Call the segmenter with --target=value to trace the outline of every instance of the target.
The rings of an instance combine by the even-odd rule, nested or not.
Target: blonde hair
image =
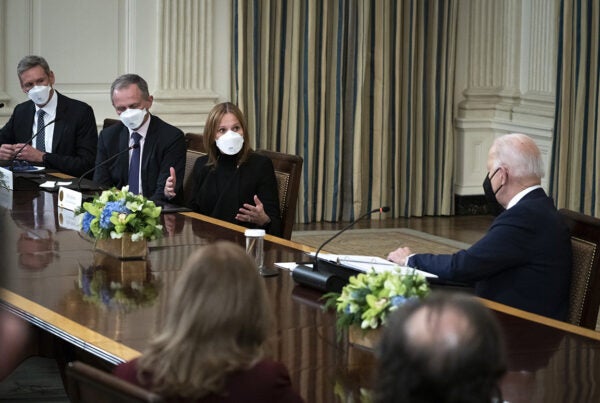
[[[242,129],[244,142],[239,154],[238,164],[240,165],[245,162],[252,150],[250,144],[248,129],[245,118],[241,110],[234,104],[230,102],[224,102],[214,106],[209,113],[206,119],[203,137],[204,146],[208,154],[208,161],[207,165],[217,165],[218,149],[216,145],[216,134],[222,119],[226,114],[230,113],[234,115],[239,122]]]
[[[265,286],[254,262],[240,246],[226,241],[220,241],[203,247],[188,258],[172,292],[164,328],[153,339],[147,349],[138,361],[138,379],[144,383],[149,382],[152,390],[165,396],[177,396],[197,399],[212,393],[223,394],[227,375],[233,371],[250,368],[264,356],[266,343],[272,320],[268,306]]]

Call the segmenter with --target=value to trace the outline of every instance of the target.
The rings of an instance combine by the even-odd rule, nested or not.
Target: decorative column
[[[532,121],[540,125],[552,128],[554,121],[556,74],[558,37],[557,36],[556,16],[559,11],[555,1],[541,0],[531,0],[527,3],[530,7],[524,8],[523,23],[524,38],[522,55],[524,55],[523,95],[520,104],[514,108],[514,119],[518,121]]]
[[[483,195],[481,184],[486,173],[487,152],[495,137],[512,132],[524,133],[534,138],[540,149],[548,167],[552,136],[557,37],[554,33],[558,9],[555,0],[468,0],[460,17],[469,28],[465,39],[466,55],[467,82],[463,93],[464,99],[459,104],[456,122],[457,164],[455,191],[457,195]],[[542,184],[547,185],[547,179]]]
[[[171,123],[185,131],[201,132],[207,113],[218,100],[218,95],[213,89],[213,74],[212,70],[213,54],[212,45],[213,41],[212,34],[213,4],[215,0],[159,0],[159,44],[158,77],[159,89],[154,93],[155,100],[154,111]]]

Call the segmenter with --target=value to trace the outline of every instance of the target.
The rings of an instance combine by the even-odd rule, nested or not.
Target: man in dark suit
[[[114,161],[98,167],[94,174],[94,181],[106,186],[115,186],[120,188],[128,184],[130,191],[141,194],[156,201],[164,200],[164,185],[170,174],[170,167],[174,168],[177,176],[183,177],[185,168],[186,148],[183,132],[177,128],[150,114],[149,110],[153,102],[153,97],[149,94],[147,82],[137,74],[126,74],[116,78],[111,87],[111,100],[121,122],[102,130],[99,137],[96,161],[96,166],[121,152]],[[179,184],[179,193],[183,192]],[[128,153],[123,152],[132,147]]]
[[[30,100],[16,106],[8,122],[0,131],[0,160],[11,160],[15,159],[27,161],[33,165],[54,169],[77,177],[92,168],[97,144],[97,132],[94,114],[90,106],[80,101],[69,98],[59,93],[54,89],[55,77],[44,58],[37,56],[26,56],[19,62],[17,70],[22,90],[27,94]],[[36,138],[31,141],[32,136],[37,133]]]
[[[572,258],[571,243],[568,229],[560,217],[551,198],[547,196],[541,186],[543,174],[543,163],[539,149],[531,138],[522,134],[509,134],[496,139],[489,151],[487,165],[488,172],[484,182],[484,190],[489,199],[494,199],[506,209],[496,218],[485,236],[471,247],[451,255],[413,254],[409,248],[402,247],[390,253],[388,259],[399,264],[418,268],[438,275],[441,279],[470,283],[474,283],[476,292],[479,296],[521,309],[560,320],[566,320],[569,306],[569,294]]]

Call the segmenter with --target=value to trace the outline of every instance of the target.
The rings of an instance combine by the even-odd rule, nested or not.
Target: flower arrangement
[[[127,233],[131,234],[131,241],[152,240],[162,237],[162,225],[159,224],[160,220],[161,207],[157,207],[154,203],[143,196],[134,194],[128,190],[128,185],[119,190],[115,188],[104,191],[90,202],[85,202],[77,214],[83,214],[82,223],[82,231],[96,239],[118,239]]]
[[[394,270],[382,272],[373,271],[350,277],[348,285],[344,286],[341,293],[327,293],[323,297],[326,301],[325,308],[335,308],[338,314],[337,321],[338,330],[354,325],[360,326],[364,330],[377,328],[385,324],[388,315],[408,300],[427,296],[431,292],[424,276],[414,271],[403,275],[399,266]]]

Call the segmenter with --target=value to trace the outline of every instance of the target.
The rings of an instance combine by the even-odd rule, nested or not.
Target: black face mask
[[[491,176],[491,177],[486,174],[483,184],[484,193],[486,198],[486,200],[490,209],[490,213],[494,215],[500,214],[504,209],[497,200],[496,196],[497,192],[501,189],[503,185],[502,185],[494,192],[491,182],[491,180],[500,168],[497,168]]]

